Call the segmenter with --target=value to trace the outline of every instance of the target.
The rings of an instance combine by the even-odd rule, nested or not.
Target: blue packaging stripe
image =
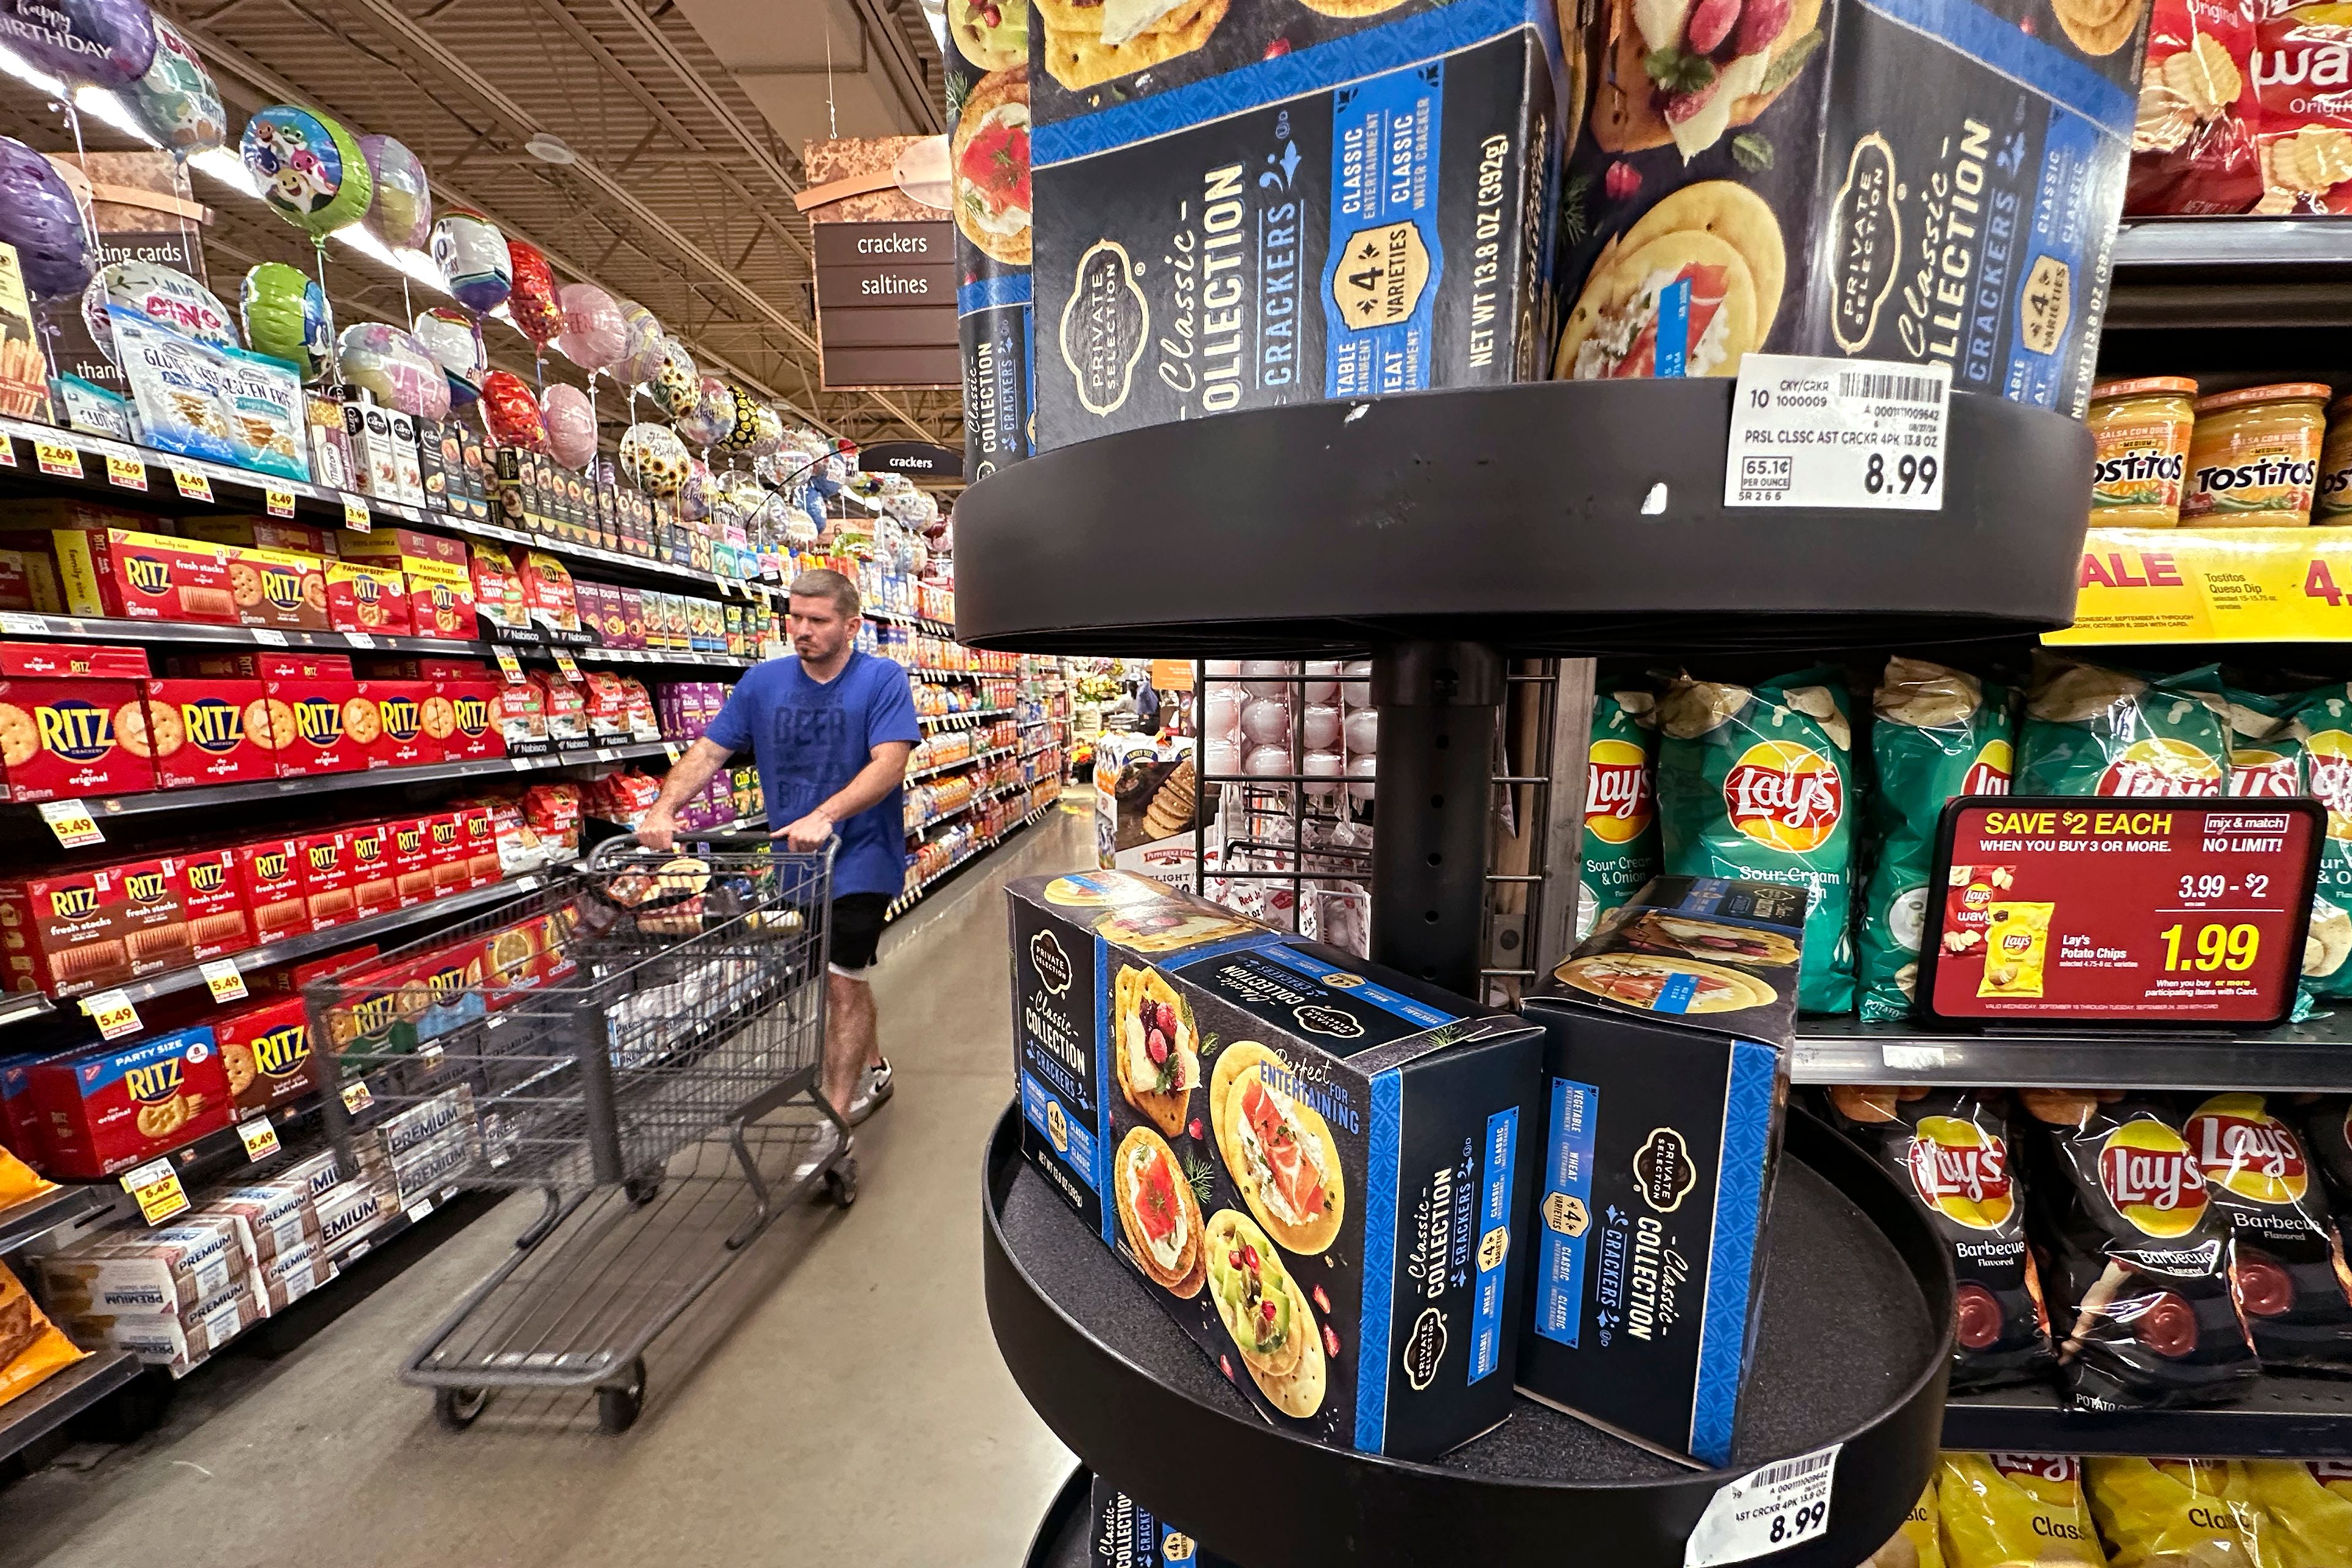
[[[1262,955],[1350,997],[1367,1000],[1394,1016],[1432,1028],[1457,1021],[1462,1016],[1449,1013],[1402,995],[1346,970],[1339,970],[1285,945],[1266,946]],[[1328,977],[1338,973],[1357,984],[1346,985],[1333,984]]]
[[[1112,1082],[1110,1053],[1113,975],[1109,964],[1108,944],[1098,935],[1095,940],[1095,972],[1097,989],[1094,1010],[1096,1024],[1096,1056],[1092,1094],[1102,1121],[1099,1130],[1103,1136],[1090,1138],[1094,1158],[1089,1166],[1096,1172],[1093,1186],[1097,1194],[1108,1200],[1116,1192],[1110,1163],[1112,1153],[1108,1139],[1108,1124],[1105,1097]],[[1101,1237],[1107,1247],[1118,1245],[1117,1204],[1107,1200],[1100,1205]]]
[[[1654,340],[1654,374],[1660,377],[1682,377],[1686,375],[1686,352],[1689,342],[1691,281],[1684,278],[1670,285],[1659,297]]]
[[[1534,1307],[1536,1332],[1543,1337],[1573,1348],[1580,1342],[1585,1249],[1583,1227],[1574,1236],[1553,1227],[1550,1215],[1557,1201],[1570,1200],[1589,1215],[1592,1164],[1601,1098],[1596,1086],[1556,1078],[1551,1082],[1549,1131],[1551,1142],[1544,1181],[1544,1201],[1538,1215],[1542,1242]]]
[[[1327,320],[1325,395],[1339,398],[1426,389],[1430,381],[1434,305],[1445,267],[1436,213],[1443,139],[1444,64],[1440,61],[1393,72],[1333,93],[1328,241],[1321,299]],[[1386,320],[1413,268],[1412,250],[1422,250],[1427,277],[1402,318]]]
[[[1400,1178],[1402,1139],[1402,1074],[1392,1068],[1374,1077],[1370,1085],[1370,1121],[1366,1163],[1366,1195],[1360,1312],[1356,1337],[1358,1347],[1355,1447],[1364,1452],[1384,1452],[1396,1243],[1396,1189]]]
[[[1696,993],[1697,977],[1687,973],[1677,973],[1670,975],[1661,985],[1651,1010],[1660,1013],[1680,1015],[1687,1012]]]
[[[1980,286],[2001,275],[2019,307],[2013,311],[2000,389],[2005,398],[2046,409],[2053,405],[2071,365],[2056,353],[2043,353],[2029,347],[2024,338],[2030,319],[2024,303],[2032,268],[2045,257],[2063,263],[2072,278],[2087,277],[2090,247],[2097,242],[2076,201],[2067,199],[2070,193],[2091,186],[2103,148],[2097,126],[2068,110],[2053,104],[2042,142],[2039,193],[2029,230],[2016,238],[2020,248],[2010,257],[2005,273],[1997,273],[1990,238],[1980,263]],[[1971,332],[1963,340],[1967,356],[1954,373],[1979,384],[1990,378],[1992,351]],[[2065,350],[2068,341],[2062,336],[2058,347]]]
[[[1032,169],[1050,167],[1338,86],[1408,68],[1532,25],[1543,29],[1550,7],[1523,0],[1454,0],[1415,16],[1381,26],[1074,119],[1033,127]]]
[[[2097,72],[1969,0],[1861,0],[1865,7],[1896,23],[1922,32],[2023,86],[2088,118],[2112,137],[2128,141],[2135,128],[2137,91],[2110,82]]]
[[[1013,274],[982,278],[960,285],[956,294],[959,315],[1001,307],[1031,304],[1033,297],[1033,278],[1027,270]]]
[[[1772,1047],[1745,1040],[1734,1043],[1727,1087],[1721,1177],[1718,1184],[1708,1275],[1708,1293],[1701,1329],[1690,1437],[1690,1453],[1713,1466],[1729,1462],[1738,1394],[1743,1377],[1754,1252],[1764,1197],[1763,1187],[1776,1087],[1777,1053]]]
[[[1097,1142],[1092,1131],[1062,1103],[1069,1154],[1064,1163],[1099,1194],[1104,1190],[1097,1179]],[[1025,1071],[1022,1075],[1022,1102],[1024,1118],[1051,1142],[1047,1107],[1049,1102],[1059,1102],[1059,1097],[1034,1077]]]
[[[1510,1204],[1518,1118],[1517,1107],[1491,1115],[1487,1121],[1480,1205],[1480,1224],[1469,1381],[1473,1385],[1493,1373],[1498,1364],[1502,1332],[1501,1317],[1507,1266]],[[1484,1245],[1485,1238],[1500,1229],[1506,1245],[1491,1253]]]

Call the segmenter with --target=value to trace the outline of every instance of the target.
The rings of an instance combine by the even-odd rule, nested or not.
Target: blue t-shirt
[[[746,672],[707,731],[707,738],[736,753],[751,748],[760,771],[768,822],[772,829],[787,826],[845,786],[869,762],[874,746],[889,742],[918,742],[920,730],[905,668],[896,663],[853,649],[844,668],[828,683],[808,678],[796,657],[772,659]],[[834,862],[833,893],[900,893],[905,885],[906,847],[901,788],[895,786],[879,803],[837,824],[841,842]]]

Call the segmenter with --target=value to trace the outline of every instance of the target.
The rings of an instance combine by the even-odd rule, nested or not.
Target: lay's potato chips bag
[[[1580,942],[1601,915],[1620,907],[1659,872],[1655,793],[1656,700],[1648,689],[1628,689],[1596,691],[1587,753],[1587,780],[1575,934]]]
[[[2040,657],[2021,735],[2015,792],[2023,795],[2183,796],[2219,795],[2225,792],[2231,745],[2226,700],[2218,668],[2210,666],[2176,676],[2147,677],[2043,656]]]
[[[2278,1568],[2352,1568],[2352,1461],[2249,1460],[2244,1462],[2249,1494],[2262,1510],[2264,1546],[2274,1557]]]
[[[2110,1568],[2280,1568],[2275,1552],[2265,1548],[2263,1511],[2255,1503],[2244,1465],[2235,1460],[2166,1458],[2127,1456],[2088,1458],[2084,1462],[2093,1516],[2111,1550]]]
[[[1933,1475],[1895,1535],[1862,1564],[1860,1568],[1944,1568],[1937,1509],[1937,1485]]]
[[[2020,1564],[2072,1563],[2104,1568],[2105,1563],[2084,1495],[2079,1461],[2070,1457],[1948,1452],[1941,1457],[1937,1481],[1937,1504],[1946,1568],[2014,1568]]]
[[[2326,837],[2321,846],[2312,918],[2303,968],[2304,983],[2317,997],[2342,997],[2352,994],[2352,686],[2338,684],[2319,689],[2297,703],[2289,713],[2301,728],[2309,790],[2327,810]]]

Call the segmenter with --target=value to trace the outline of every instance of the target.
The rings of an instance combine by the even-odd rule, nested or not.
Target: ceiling
[[[547,253],[561,280],[587,279],[649,307],[711,373],[739,380],[824,430],[859,440],[920,438],[961,446],[961,398],[956,389],[830,394],[818,387],[807,222],[793,207],[803,138],[938,131],[943,80],[937,43],[915,0],[166,0],[155,8],[179,25],[211,67],[238,131],[253,109],[275,101],[308,103],[361,132],[392,134],[416,153],[430,172],[436,207],[474,206]],[[203,181],[195,191],[218,215],[205,237],[215,280],[265,258],[308,264],[309,242],[257,204]],[[408,319],[399,273],[341,247],[329,248],[329,278],[340,321]],[[0,101],[0,127],[47,151],[65,146],[57,115],[21,88]],[[514,331],[491,333],[492,359],[528,373],[530,346]],[[549,132],[577,154],[568,166],[541,161],[524,143]],[[91,147],[129,143],[92,133]]]

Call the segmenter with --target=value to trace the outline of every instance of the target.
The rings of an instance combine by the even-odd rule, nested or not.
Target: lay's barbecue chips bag
[[[1874,1022],[1905,1017],[1913,1011],[1920,942],[1933,913],[1929,880],[1941,808],[1955,795],[2008,793],[2013,764],[2014,704],[2010,689],[1922,659],[1891,658],[1874,695],[1871,748],[1876,770],[1870,816],[1878,834],[1878,856],[1864,897],[1857,954],[1863,1019]]]
[[[2352,686],[2338,684],[2319,689],[2298,702],[2289,712],[2301,729],[2310,791],[2327,810],[2326,837],[2320,848],[2318,872],[2303,970],[2304,982],[2315,995],[2338,998],[2352,994]]]
[[[2231,1220],[2236,1239],[2231,1279],[2242,1320],[2263,1365],[2342,1372],[2352,1369],[2352,1284],[2324,1181],[2294,1125],[2285,1098],[2250,1091],[2185,1097],[2189,1110],[2182,1129],[2205,1179],[2210,1200]]]
[[[2217,666],[2179,675],[2150,678],[2046,658],[2037,661],[2037,681],[2028,699],[2014,791],[2021,795],[2191,796],[2224,794],[2231,746],[2226,702]]]
[[[1576,940],[1582,942],[1601,915],[1622,906],[1657,873],[1659,851],[1655,805],[1656,700],[1649,690],[1627,689],[1595,692],[1590,736],[1578,904],[1575,919]]]
[[[1808,901],[1798,997],[1801,1011],[1844,1013],[1853,1006],[1853,961],[1848,933],[1854,870],[1853,819],[1857,805],[1850,782],[1851,729],[1838,672],[1817,668],[1746,688],[1677,679],[1659,706],[1658,806],[1664,873],[1671,876],[1725,877],[1779,882],[1806,889]]]
[[[2105,1557],[2099,1544],[2083,1489],[2080,1463],[2073,1457],[1947,1452],[1940,1457],[1937,1485],[1946,1568],[2012,1568],[2018,1564],[2076,1563],[2105,1568]]]

